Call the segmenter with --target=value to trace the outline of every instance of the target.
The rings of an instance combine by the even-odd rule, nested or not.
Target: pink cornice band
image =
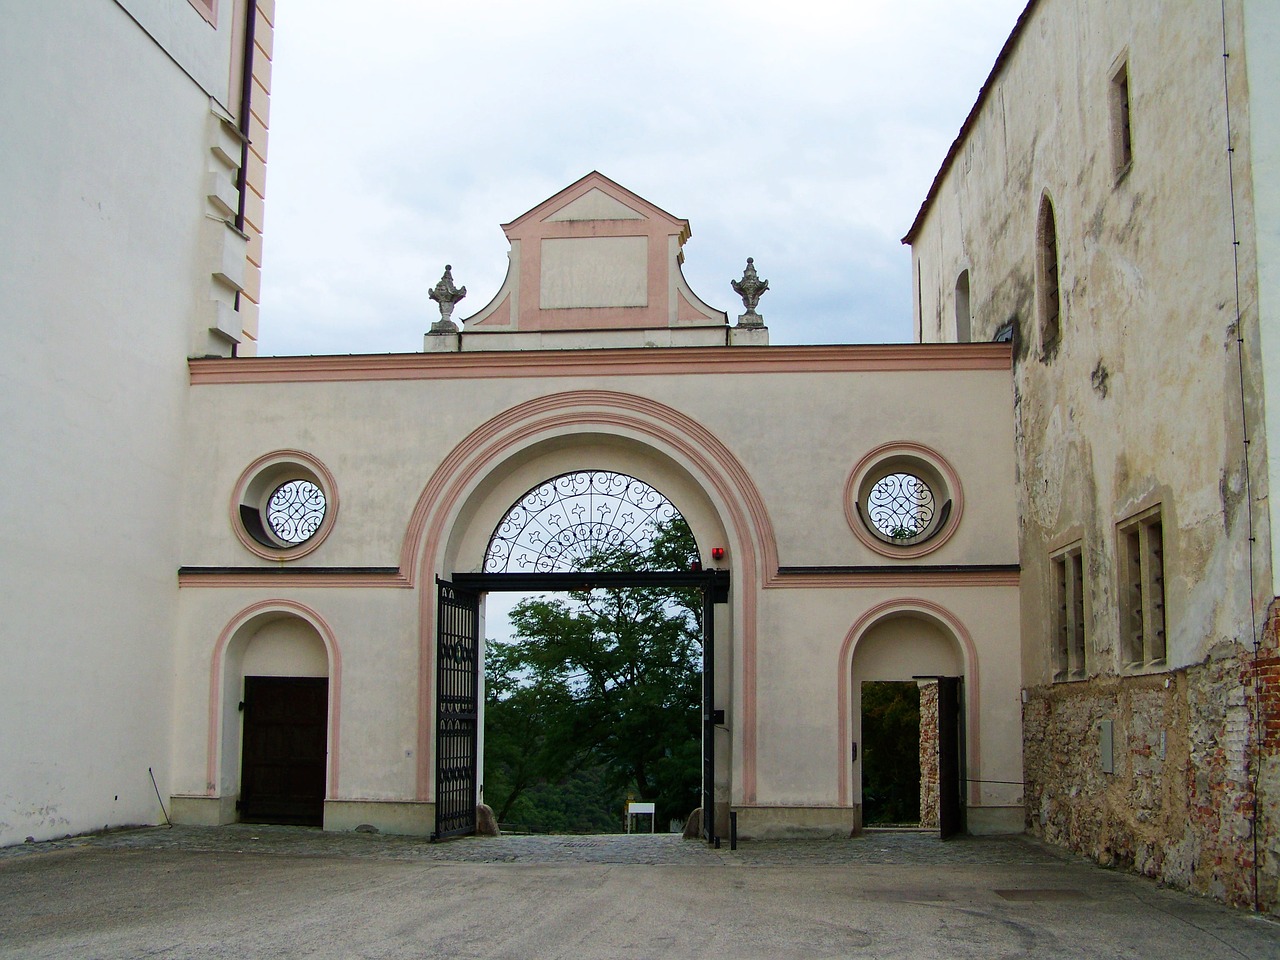
[[[365,356],[265,357],[188,360],[192,385],[242,383],[528,378],[606,375],[612,376],[693,375],[748,373],[892,372],[955,370],[1010,370],[1012,353],[1008,344],[903,344],[745,347],[684,347],[399,354]]]

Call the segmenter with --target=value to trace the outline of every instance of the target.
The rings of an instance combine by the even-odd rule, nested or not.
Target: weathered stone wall
[[[934,681],[920,683],[919,721],[920,803],[920,827],[934,829],[939,828],[939,769],[938,744],[938,683]]]
[[[1255,698],[1256,710],[1249,715],[1256,719],[1257,750],[1253,759],[1256,785],[1259,886],[1259,904],[1272,912],[1280,912],[1280,600],[1271,606],[1262,650],[1252,663],[1250,697]]]
[[[1263,631],[1261,612],[1274,596],[1267,435],[1265,371],[1269,346],[1260,323],[1251,143],[1254,129],[1269,143],[1273,115],[1251,109],[1244,31],[1253,23],[1247,58],[1270,64],[1274,45],[1237,1],[1188,0],[1153,18],[1140,5],[1046,0],[1031,5],[911,236],[919,339],[927,342],[961,337],[960,308],[975,340],[1012,335],[1019,499],[1026,798],[1032,830],[1053,842],[1231,902],[1253,903],[1256,861],[1259,901],[1276,910],[1275,800],[1280,784],[1269,716],[1280,722],[1272,627],[1255,670],[1254,642]],[[1125,532],[1141,516],[1160,516],[1158,575],[1135,589]],[[1079,550],[1079,611],[1063,602],[1056,558]],[[1132,147],[1129,163],[1116,162],[1120,74]],[[1114,724],[1114,774],[1100,771],[1101,724]],[[1047,202],[1053,209],[1053,285],[1044,280],[1050,249],[1038,215]],[[1139,639],[1161,642],[1134,651],[1134,595],[1148,612]],[[1068,635],[1084,650],[1068,663],[1062,652]]]
[[[1280,840],[1275,831],[1280,818],[1280,756],[1275,743],[1280,727],[1280,658],[1276,654],[1273,630],[1268,641],[1256,662],[1251,650],[1223,644],[1202,663],[1165,674],[1123,678],[1115,676],[1030,688],[1024,711],[1024,759],[1030,829],[1035,835],[1086,855],[1103,864],[1129,867],[1153,878],[1238,905],[1280,910]],[[1113,773],[1102,772],[1101,726],[1106,719],[1113,722]],[[1254,773],[1258,775],[1256,824]]]

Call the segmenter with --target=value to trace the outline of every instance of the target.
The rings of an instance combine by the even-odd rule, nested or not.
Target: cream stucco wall
[[[147,768],[168,789],[180,490],[187,373],[183,364],[199,329],[198,308],[210,289],[209,230],[204,214],[207,176],[221,124],[211,113],[210,97],[116,3],[70,0],[55,4],[6,3],[0,41],[0,117],[9,133],[0,157],[5,212],[0,228],[0,312],[9,345],[0,359],[0,417],[7,426],[0,456],[0,555],[3,559],[0,694],[0,845],[162,818]],[[181,61],[196,68],[225,58],[230,30],[214,30],[185,2],[171,5],[175,31],[184,22]],[[214,86],[225,93],[228,71],[224,61]]]
[[[606,468],[637,475],[671,497],[693,528],[708,565],[712,546],[724,546],[733,579],[729,604],[718,614],[717,681],[729,727],[720,751],[723,797],[741,808],[833,810],[841,823],[858,801],[853,771],[842,761],[853,733],[852,656],[869,609],[937,616],[957,647],[968,644],[963,674],[972,679],[972,757],[994,780],[1019,779],[1016,579],[1010,384],[1004,347],[776,348],[727,364],[736,351],[605,351],[574,356],[578,376],[557,374],[558,353],[525,353],[520,364],[465,355],[318,361],[306,359],[194,363],[189,418],[202,439],[188,450],[178,702],[175,793],[201,795],[235,790],[234,741],[226,739],[230,700],[211,702],[211,684],[239,682],[217,655],[245,611],[277,600],[301,604],[330,628],[343,662],[335,702],[342,714],[332,801],[429,801],[434,793],[429,767],[435,576],[480,570],[489,536],[506,509],[532,485],[573,469]],[[953,534],[927,557],[884,557],[853,533],[846,501],[851,474],[868,452],[897,440],[923,444],[948,462],[964,491]],[[339,502],[338,518],[319,548],[285,565],[254,556],[234,534],[231,498],[242,470],[276,450],[303,450],[328,467]],[[970,804],[1003,808],[1012,802],[1005,794],[975,788]],[[965,422],[972,408],[989,412],[979,423]]]

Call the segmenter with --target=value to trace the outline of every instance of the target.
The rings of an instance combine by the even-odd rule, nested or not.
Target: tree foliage
[[[863,823],[898,824],[918,823],[920,819],[920,729],[919,690],[916,682],[864,682],[861,688],[863,755]]]
[[[684,818],[698,803],[700,768],[701,601],[697,591],[666,588],[627,588],[573,592],[562,598],[523,600],[512,611],[514,642],[490,642],[486,662],[485,796],[503,823],[515,819],[561,820],[563,827],[535,822],[534,826],[573,829],[599,819],[585,810],[552,818],[549,810],[537,811],[532,799],[551,794],[546,785],[567,786],[595,782],[599,793],[585,808],[604,806],[612,810],[614,829],[620,828],[625,793],[656,802],[658,823]],[[596,571],[688,570],[697,556],[692,534],[681,517],[661,526],[644,550],[617,548],[592,556],[589,569]]]

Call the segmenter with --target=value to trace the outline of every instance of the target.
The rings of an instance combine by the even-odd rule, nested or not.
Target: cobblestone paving
[[[220,827],[144,827],[0,849],[0,958],[26,960],[171,958],[175,960],[318,959],[449,960],[643,960],[809,960],[860,957],[894,960],[984,960],[1025,957],[1065,960],[1226,960],[1280,960],[1280,925],[1081,860],[1023,837],[939,839],[919,832],[872,833],[841,841],[742,842],[736,851],[670,835],[469,838],[437,844],[418,838],[239,824]]]
[[[811,841],[744,841],[733,851],[725,839],[720,849],[671,834],[568,836],[515,835],[492,838],[472,837],[434,844],[424,838],[351,833],[333,833],[302,827],[237,824],[215,827],[185,826],[141,828],[0,848],[0,860],[71,849],[174,850],[435,862],[645,864],[707,866],[830,865],[866,863],[916,865],[941,864],[1044,864],[1067,856],[1025,837],[959,837],[943,842],[934,834],[914,832],[870,832],[854,839]]]

